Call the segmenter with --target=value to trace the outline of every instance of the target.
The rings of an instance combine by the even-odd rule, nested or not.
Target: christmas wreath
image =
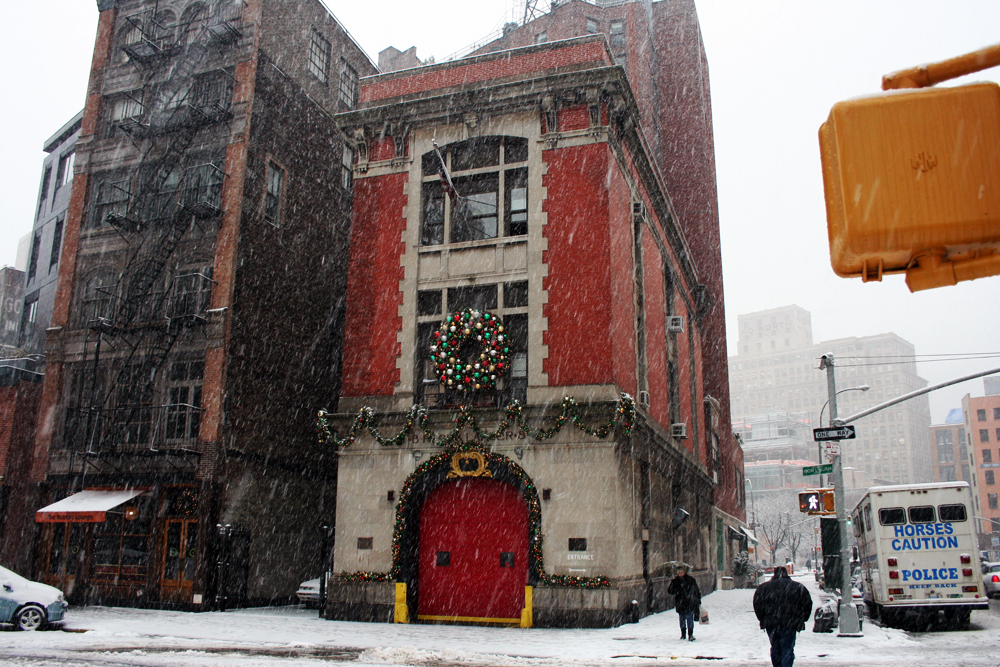
[[[508,371],[510,349],[508,337],[499,318],[489,312],[472,309],[465,309],[448,316],[439,329],[434,332],[430,347],[430,359],[435,365],[436,375],[445,388],[464,391],[495,388],[497,379]],[[467,348],[471,343],[480,347],[478,357],[469,353]]]

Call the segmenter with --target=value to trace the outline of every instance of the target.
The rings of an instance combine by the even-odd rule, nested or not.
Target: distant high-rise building
[[[894,333],[842,338],[813,344],[810,313],[796,305],[738,315],[739,333],[737,355],[729,358],[733,424],[737,432],[745,432],[759,415],[786,413],[815,427],[829,423],[827,373],[819,370],[819,357],[828,353],[834,356],[838,394],[838,416],[842,418],[925,386],[927,382],[917,374],[913,345]],[[858,438],[844,441],[844,465],[864,472],[868,477],[894,483],[926,482],[933,479],[929,433],[930,421],[929,400],[922,395],[854,422]],[[869,390],[843,391],[867,385]]]
[[[931,457],[934,474],[933,481],[970,481],[970,467],[963,413],[961,409],[956,408],[949,411],[944,424],[930,426]]]

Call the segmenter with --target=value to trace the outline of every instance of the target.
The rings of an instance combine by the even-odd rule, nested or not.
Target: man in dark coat
[[[681,631],[681,640],[687,639],[694,642],[693,629],[695,615],[700,611],[701,594],[696,580],[688,574],[688,565],[681,563],[674,568],[676,575],[669,585],[667,592],[674,597],[675,610],[678,612]]]
[[[812,602],[810,594],[804,585],[791,579],[784,567],[775,567],[772,579],[759,586],[754,594],[753,603],[754,611],[762,629],[766,630],[771,646],[771,659],[773,667],[792,667],[794,660],[794,648],[797,632],[803,630],[812,610]]]

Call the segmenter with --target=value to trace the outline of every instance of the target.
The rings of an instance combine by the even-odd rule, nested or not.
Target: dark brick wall
[[[43,385],[34,378],[12,379],[0,388],[0,563],[30,577],[32,565],[30,555],[35,538],[34,513],[36,509],[37,485],[30,482],[30,473],[34,450],[34,439],[38,408]]]

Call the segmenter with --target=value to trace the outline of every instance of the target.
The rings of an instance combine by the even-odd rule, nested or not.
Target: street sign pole
[[[841,591],[841,600],[839,612],[839,636],[862,636],[856,608],[853,602],[850,560],[851,549],[848,541],[846,500],[845,496],[842,457],[838,442],[837,450],[832,457],[835,506],[840,538]],[[836,389],[834,355],[828,353],[821,358],[819,370],[826,370],[829,399],[831,428],[836,426],[837,409],[836,398]]]

